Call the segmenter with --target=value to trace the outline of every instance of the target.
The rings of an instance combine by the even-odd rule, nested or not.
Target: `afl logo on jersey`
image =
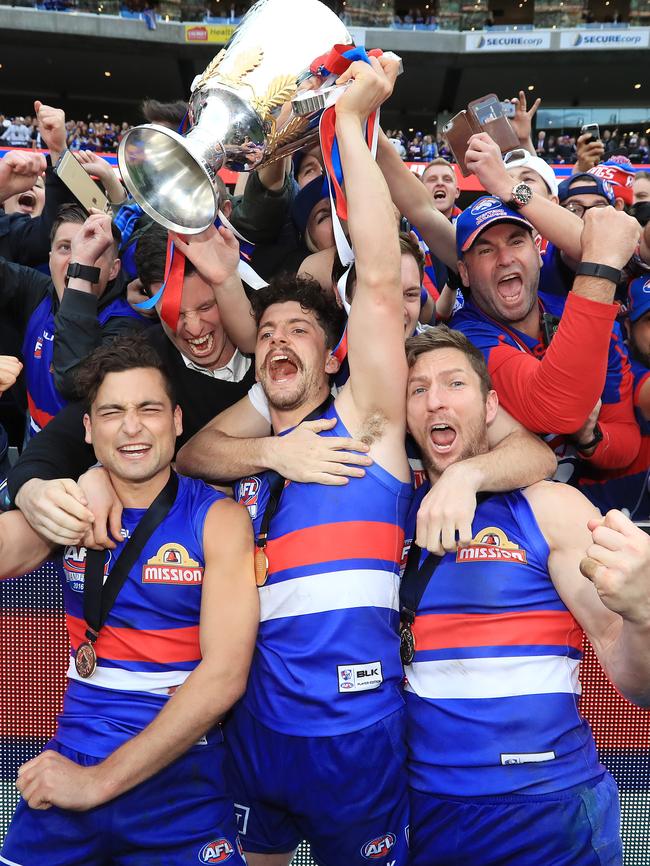
[[[384,858],[394,846],[396,842],[396,836],[392,833],[387,833],[382,836],[377,837],[366,843],[361,849],[361,853],[363,857],[369,860],[376,860]]]
[[[147,561],[142,570],[142,583],[149,583],[183,585],[201,585],[204,571],[197,561],[191,558],[186,548],[177,542],[170,542],[160,547],[156,555]]]
[[[86,547],[69,546],[64,549],[63,558],[63,566],[67,585],[75,592],[83,593],[86,556]],[[112,555],[109,550],[104,569],[104,575],[108,573]]]
[[[510,541],[504,531],[496,527],[490,526],[479,531],[474,537],[470,545],[458,549],[456,555],[456,563],[463,563],[481,561],[497,561],[524,564],[528,563],[525,549]]]
[[[206,864],[214,864],[226,862],[234,853],[234,849],[231,843],[224,838],[209,842],[203,846],[199,853],[199,862]]]
[[[239,502],[247,508],[252,520],[257,516],[260,487],[260,478],[253,476],[242,480],[239,485]]]

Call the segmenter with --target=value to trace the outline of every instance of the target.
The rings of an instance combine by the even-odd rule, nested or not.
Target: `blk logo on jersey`
[[[380,661],[370,663],[351,665],[337,665],[338,679],[338,687],[339,693],[356,692],[377,689],[383,681],[382,665]]]
[[[527,564],[527,555],[525,550],[509,540],[504,531],[496,527],[490,526],[479,531],[474,537],[470,545],[458,549],[456,555],[456,563],[464,563],[482,561],[496,561]]]
[[[156,555],[147,561],[142,570],[142,583],[149,583],[179,585],[202,585],[204,568],[196,561],[191,558],[186,548],[177,542],[170,542],[160,547]]]
[[[260,487],[260,478],[253,476],[242,480],[239,485],[239,502],[248,509],[251,520],[257,516]]]
[[[396,836],[392,833],[387,833],[371,840],[364,845],[361,849],[361,853],[363,857],[369,860],[378,860],[384,858],[396,844]]]
[[[234,848],[227,838],[220,838],[209,842],[201,848],[198,859],[200,863],[209,864],[225,863],[234,853]]]

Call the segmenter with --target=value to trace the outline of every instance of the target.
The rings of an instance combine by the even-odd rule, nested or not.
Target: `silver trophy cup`
[[[219,169],[226,166],[236,171],[253,170],[318,140],[317,112],[296,114],[290,101],[300,92],[316,87],[322,82],[308,70],[313,61],[336,45],[353,43],[343,23],[327,6],[316,0],[259,0],[247,13],[235,33],[194,84],[188,108],[191,129],[185,136],[153,123],[131,129],[120,142],[118,158],[122,178],[133,197],[148,215],[168,229],[188,234],[201,232],[217,219],[218,197],[215,181]]]

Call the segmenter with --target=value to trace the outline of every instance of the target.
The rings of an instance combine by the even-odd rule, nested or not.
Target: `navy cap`
[[[468,250],[483,231],[495,223],[504,222],[511,222],[521,224],[532,232],[534,228],[532,224],[519,213],[502,202],[499,198],[488,196],[483,196],[476,201],[459,215],[456,221],[456,246],[458,258],[462,258],[464,252]]]
[[[650,276],[647,275],[638,277],[629,284],[628,291],[628,315],[631,322],[635,322],[650,310]]]
[[[299,191],[295,197],[291,206],[291,217],[294,223],[302,235],[304,235],[311,212],[318,202],[328,197],[327,179],[321,176],[315,178]]]
[[[610,182],[590,173],[583,172],[572,175],[560,183],[558,189],[559,202],[562,203],[569,198],[575,195],[585,195],[590,194],[602,196],[612,205],[614,204],[615,196],[613,188]],[[578,181],[584,178],[587,182],[582,186]]]

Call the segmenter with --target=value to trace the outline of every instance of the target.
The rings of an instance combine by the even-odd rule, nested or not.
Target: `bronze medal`
[[[256,583],[258,587],[262,587],[265,584],[268,577],[268,559],[265,553],[264,548],[256,547],[254,557],[254,567]]]
[[[401,660],[404,666],[411,664],[413,660],[415,651],[415,639],[410,624],[401,625],[400,632],[400,654]]]
[[[78,647],[75,654],[75,668],[80,677],[87,679],[93,675],[97,666],[97,658],[96,653],[92,644],[88,642],[83,642]]]

